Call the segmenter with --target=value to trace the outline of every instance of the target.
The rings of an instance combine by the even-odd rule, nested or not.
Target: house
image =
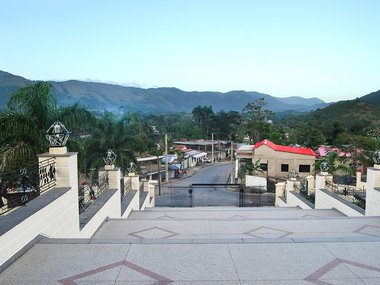
[[[317,154],[312,149],[290,146],[277,145],[266,139],[253,146],[254,155],[252,159],[254,163],[260,158],[260,167],[268,177],[286,177],[290,171],[294,170],[298,173],[300,177],[305,177],[313,173],[313,167]]]
[[[138,163],[140,171],[139,170],[139,175],[144,178],[148,177],[150,181],[151,180],[154,179],[158,179],[158,175],[159,171],[161,173],[161,177],[164,177],[165,173],[165,167],[162,165],[158,163],[161,158],[162,160],[164,156],[148,156],[146,157],[137,157],[136,159]]]
[[[236,154],[236,158],[239,159],[252,159],[254,153],[253,149],[253,145],[250,145],[242,144],[237,146]]]
[[[229,142],[222,140],[207,140],[199,139],[201,140],[196,140],[188,141],[186,140],[176,141],[173,143],[175,148],[182,147],[186,147],[193,150],[197,150],[200,152],[205,152],[209,158],[213,157],[212,156],[212,151],[214,151],[214,158],[218,160],[224,160],[231,152],[231,142]]]

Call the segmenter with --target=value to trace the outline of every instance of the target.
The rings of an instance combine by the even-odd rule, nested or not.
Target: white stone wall
[[[128,217],[132,211],[138,211],[139,209],[139,194],[137,191],[135,195],[133,198],[127,208],[122,214],[122,218],[128,218]]]
[[[380,216],[380,167],[379,165],[375,165],[375,167],[367,169],[367,179],[366,200],[366,216]]]
[[[80,238],[90,238],[104,221],[107,218],[120,218],[121,205],[119,204],[121,203],[120,196],[120,191],[116,191],[112,196],[95,215],[82,229],[78,235],[77,237]]]
[[[317,192],[316,190],[315,201],[315,209],[331,209],[335,208],[336,209],[342,213],[348,216],[363,216],[363,214],[357,211],[351,207],[342,202],[326,193],[320,190],[318,190]]]
[[[297,207],[297,206],[303,209],[312,209],[311,207],[304,202],[291,192],[288,192],[287,195],[287,203],[286,203],[288,207]]]
[[[77,197],[72,189],[63,195],[10,230],[1,236],[0,237],[0,266],[36,237],[40,234],[53,238],[64,238],[76,236],[79,232],[78,203]]]

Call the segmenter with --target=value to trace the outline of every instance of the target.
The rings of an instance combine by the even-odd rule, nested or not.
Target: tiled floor
[[[347,218],[334,211],[310,211],[306,214],[298,209],[279,210],[273,209],[235,209],[224,209],[154,210],[141,213],[133,213],[130,220],[111,220],[104,224],[94,237],[86,243],[77,241],[45,240],[36,245],[8,268],[0,274],[0,284],[62,284],[66,285],[87,284],[236,284],[244,285],[251,284],[380,284],[380,218]]]

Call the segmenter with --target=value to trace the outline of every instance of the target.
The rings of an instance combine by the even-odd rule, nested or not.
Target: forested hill
[[[366,102],[371,103],[375,105],[380,106],[380,90],[373,92],[367,95],[360,98],[362,100]]]
[[[367,100],[368,95],[352,100],[340,101],[322,109],[319,109],[303,116],[296,116],[298,121],[303,120],[314,122],[314,124],[319,124],[328,127],[338,124],[349,129],[365,129],[378,127],[380,124],[380,91],[376,94],[371,92],[371,100]]]
[[[252,102],[259,98],[264,97],[266,104],[266,108],[275,112],[292,111],[305,112],[329,105],[317,98],[307,99],[299,97],[279,98],[258,92],[232,91],[226,93],[218,92],[188,92],[175,88],[153,88],[147,89],[108,84],[71,80],[62,82],[51,82],[53,86],[52,92],[57,95],[58,102],[63,105],[68,105],[77,102],[94,111],[102,111],[107,110],[118,113],[122,113],[128,111],[137,111],[145,113],[160,112],[164,113],[169,112],[191,112],[194,107],[198,105],[207,106],[212,106],[214,111],[225,110],[241,111],[248,102]],[[6,72],[0,71],[0,108],[4,107],[11,93],[24,86],[35,83],[34,82],[21,77]]]

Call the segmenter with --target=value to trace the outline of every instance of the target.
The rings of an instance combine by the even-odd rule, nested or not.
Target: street
[[[156,196],[156,206],[172,207],[217,206],[238,206],[239,200],[238,189],[228,189],[225,187],[194,187],[193,186],[191,196],[189,192],[189,186],[193,184],[225,184],[229,183],[229,178],[233,170],[233,165],[230,161],[229,162],[221,163],[206,165],[202,168],[192,175],[181,179],[173,179],[167,184],[163,184],[161,187],[161,196]]]

